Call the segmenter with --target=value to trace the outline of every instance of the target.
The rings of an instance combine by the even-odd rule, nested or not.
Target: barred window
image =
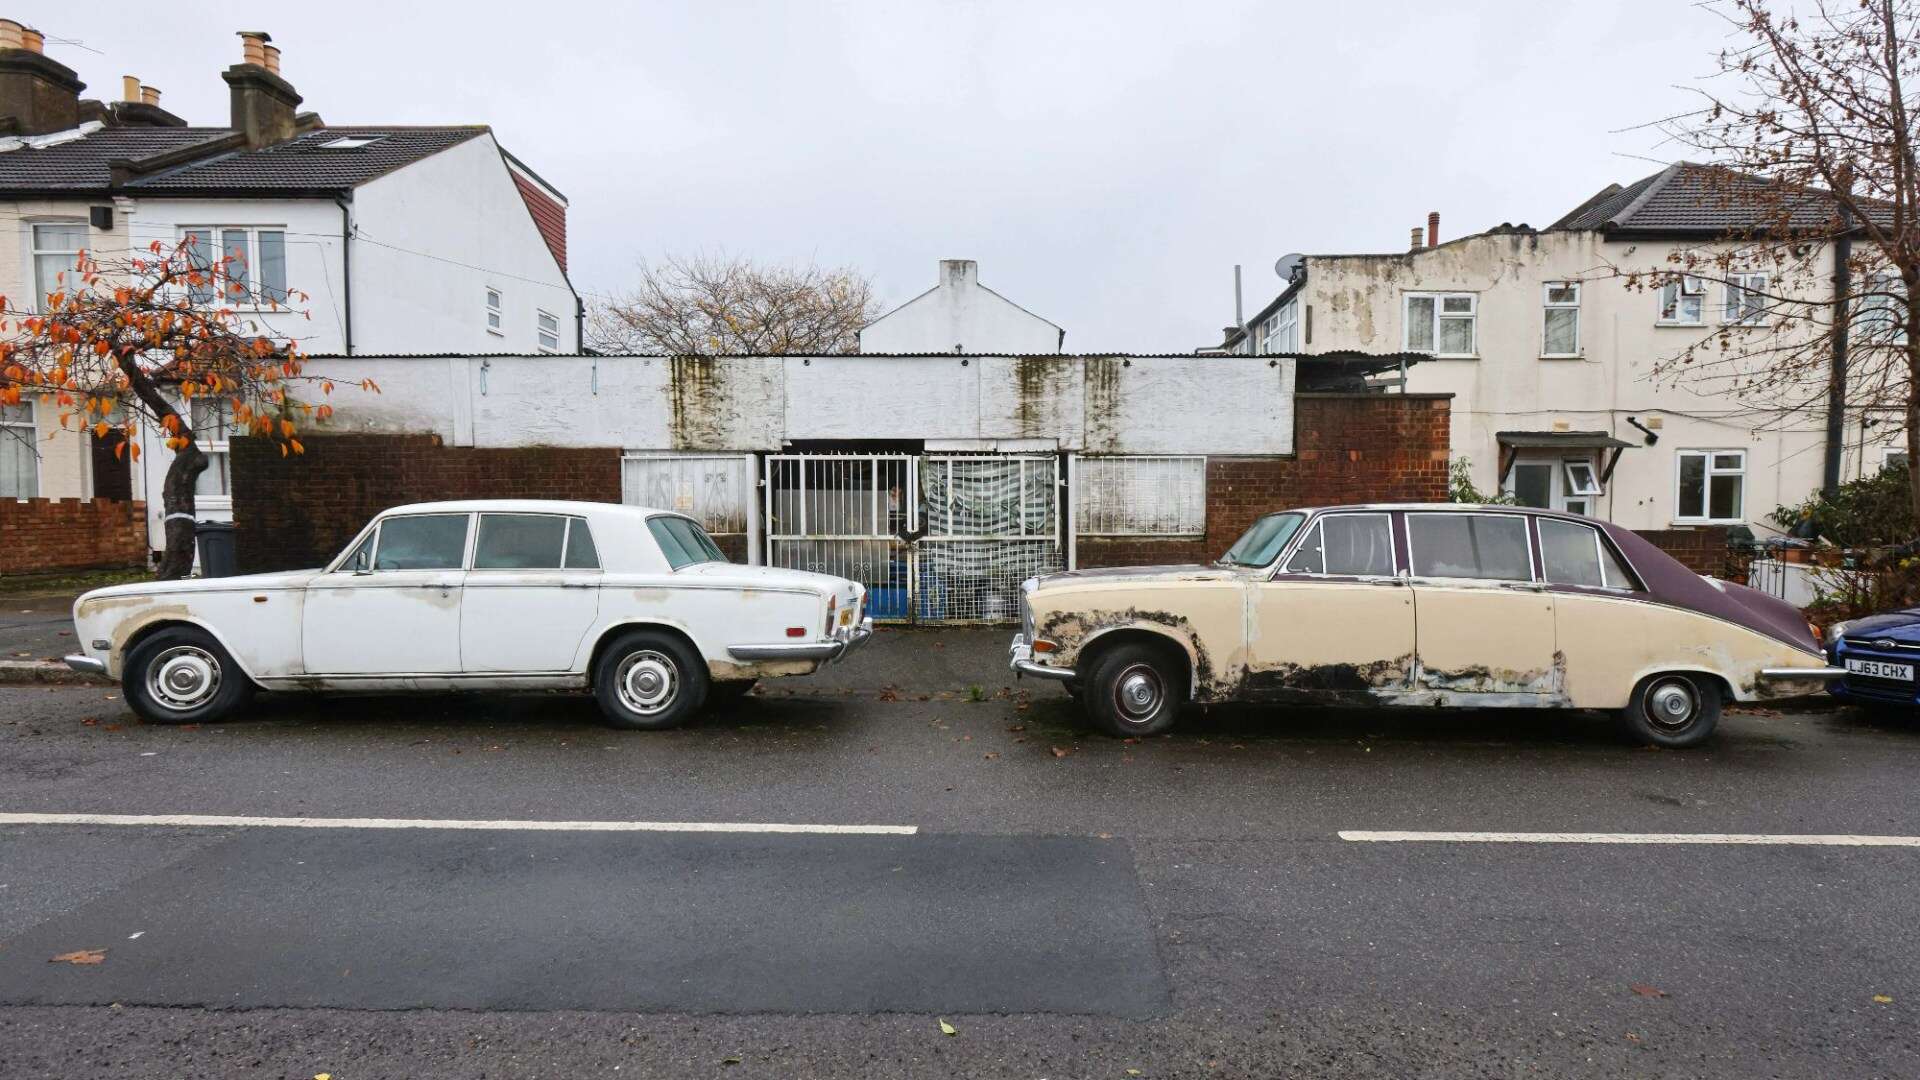
[[[748,499],[752,496],[750,456],[629,452],[623,458],[623,503],[679,512],[695,519],[710,533],[734,534],[747,532]]]
[[[1075,530],[1082,536],[1201,536],[1206,532],[1206,458],[1200,457],[1125,456],[1080,458],[1075,464],[1073,500]]]

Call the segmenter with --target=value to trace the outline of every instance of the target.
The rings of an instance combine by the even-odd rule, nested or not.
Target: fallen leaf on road
[[[48,962],[53,963],[66,963],[76,965],[98,965],[104,962],[107,950],[103,949],[83,949],[57,955],[51,958]]]
[[[1129,1068],[1125,1070],[1127,1076],[1137,1076],[1142,1075],[1142,1071],[1136,1068]]]
[[[1016,724],[1007,726],[1006,730],[1010,732],[1019,732],[1024,731],[1024,724]]]
[[[940,1018],[939,1023],[940,1029],[943,1035],[950,1036],[955,1036],[959,1033],[956,1028],[945,1020]]]
[[[1887,1004],[1893,1001],[1892,997],[1887,995],[1877,994],[1871,999],[1876,1003]]]
[[[722,1065],[731,1066],[741,1064],[742,1060],[739,1056],[730,1056],[722,1059]]]
[[[1669,996],[1666,992],[1646,984],[1630,984],[1629,989],[1637,995],[1656,998],[1663,998]]]
[[[987,752],[982,756],[986,760],[995,760],[999,756],[997,752]]]
[[[890,688],[882,689],[878,694],[878,700],[884,702],[896,702],[899,698],[899,694],[894,690]]]
[[[323,1072],[315,1074],[313,1080],[331,1080],[331,1074],[329,1073]]]
[[[1055,746],[1051,748],[1052,755],[1057,758],[1065,758],[1072,752],[1069,749]]]

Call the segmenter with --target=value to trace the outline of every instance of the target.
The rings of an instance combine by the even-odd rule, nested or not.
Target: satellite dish
[[[1303,267],[1305,256],[1300,253],[1293,253],[1282,256],[1274,265],[1274,272],[1284,281],[1291,282],[1297,272]]]

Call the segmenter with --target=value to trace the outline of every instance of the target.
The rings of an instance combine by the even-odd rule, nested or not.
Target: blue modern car
[[[1916,683],[1916,672],[1920,667],[1920,608],[1912,608],[1833,624],[1828,630],[1826,649],[1831,666],[1847,670],[1846,678],[1828,683],[1829,693],[1838,698],[1864,705],[1914,706],[1920,703],[1920,683]]]

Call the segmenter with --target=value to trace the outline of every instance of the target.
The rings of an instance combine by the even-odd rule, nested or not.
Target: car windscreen
[[[1271,563],[1305,520],[1305,514],[1288,512],[1268,515],[1257,520],[1226,552],[1221,561],[1227,564],[1250,567],[1262,567]]]
[[[705,562],[727,562],[726,557],[700,526],[690,520],[676,517],[657,517],[648,519],[647,525],[666,558],[671,569],[676,570],[688,565]]]

